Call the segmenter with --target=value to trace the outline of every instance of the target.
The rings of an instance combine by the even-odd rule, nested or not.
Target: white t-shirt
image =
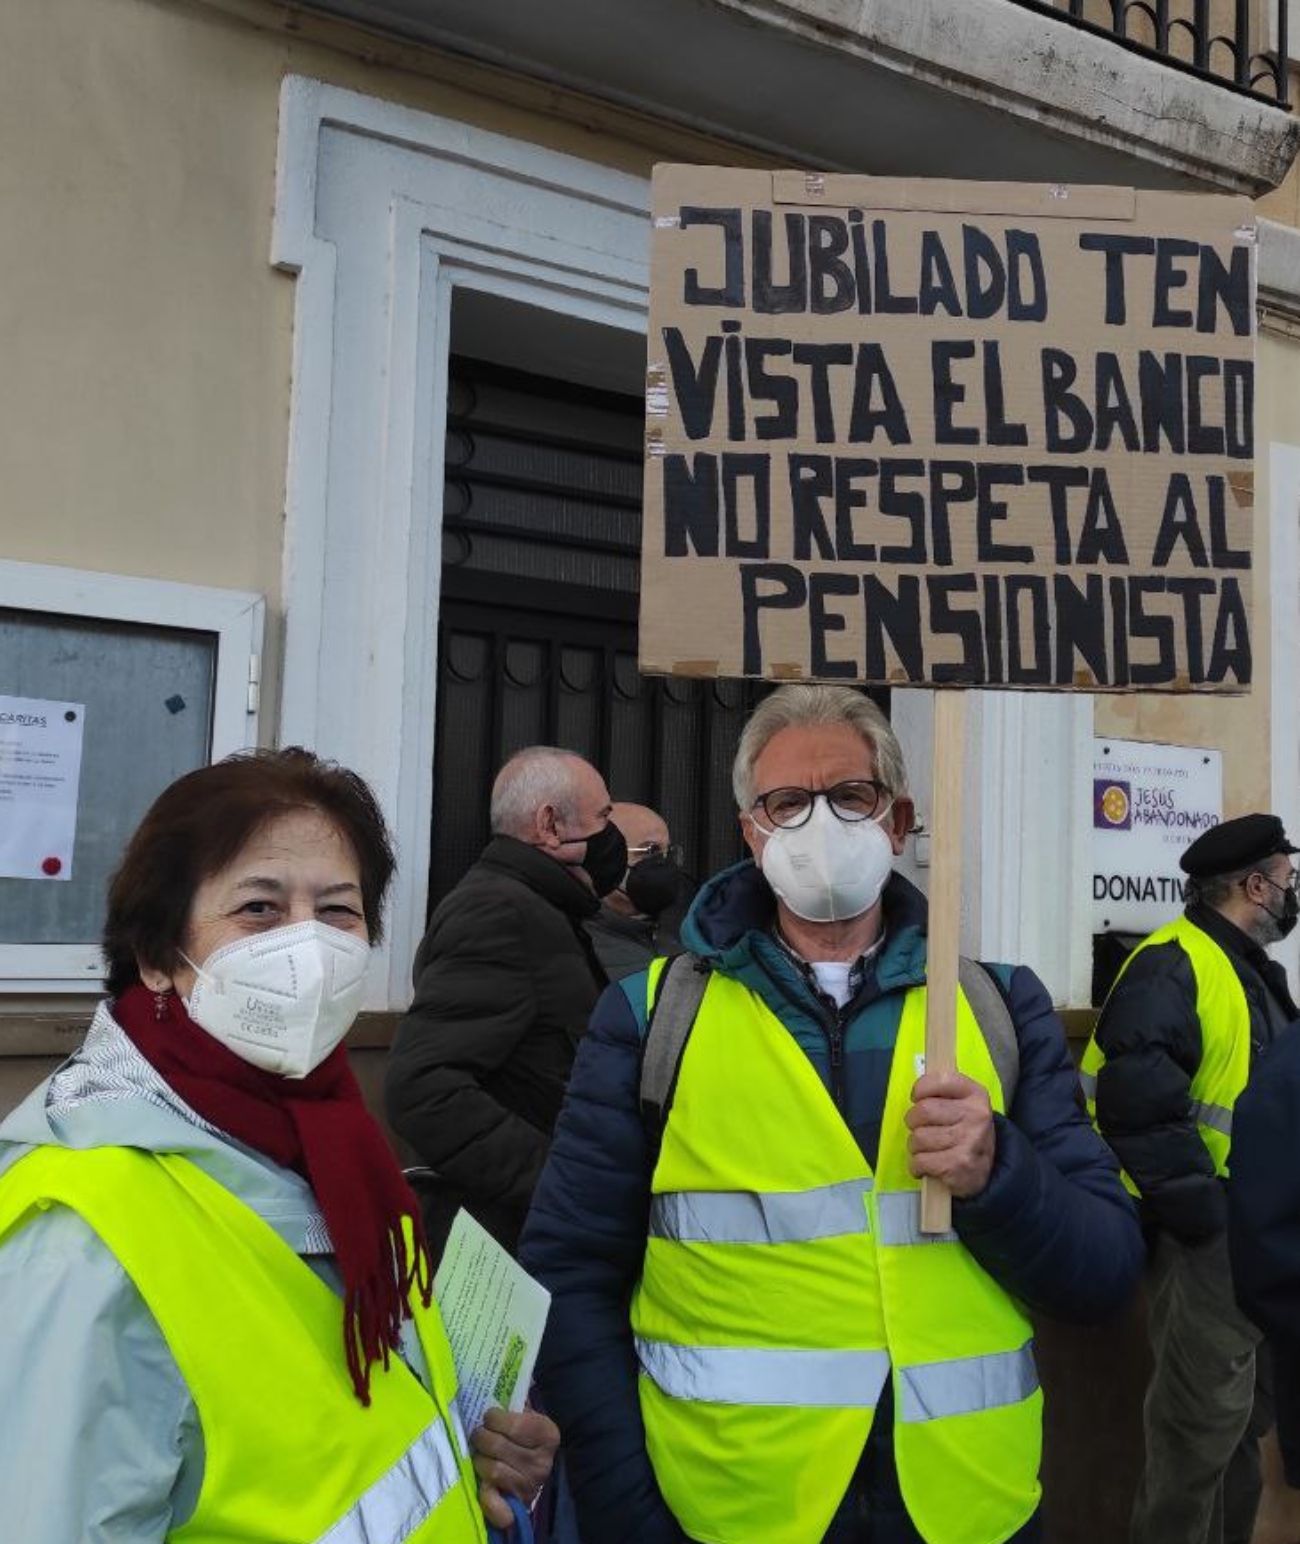
[[[833,961],[829,962],[808,962],[815,977],[818,987],[822,994],[834,1002],[838,1008],[843,1008],[850,999],[850,975],[855,963],[848,961]]]
[[[806,962],[814,975],[819,991],[839,1008],[845,1007],[860,985],[862,973],[866,966],[883,948],[884,934],[855,961],[840,961]]]

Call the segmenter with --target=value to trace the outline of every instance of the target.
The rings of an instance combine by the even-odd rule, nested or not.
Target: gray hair
[[[524,838],[532,835],[536,813],[543,805],[552,805],[563,819],[570,820],[575,816],[579,797],[577,768],[584,763],[576,753],[553,746],[531,746],[516,752],[502,767],[494,780],[490,801],[490,827],[493,834]]]
[[[895,798],[908,794],[906,771],[901,746],[888,720],[874,702],[860,692],[849,687],[800,683],[781,686],[759,703],[742,731],[733,767],[733,789],[739,810],[749,810],[756,796],[754,766],[763,749],[780,731],[792,727],[845,724],[857,732],[873,752],[877,776]]]
[[[1258,873],[1269,879],[1268,867],[1275,853],[1248,866],[1223,874],[1188,878],[1185,885],[1187,904],[1201,904],[1217,909],[1229,899],[1235,889],[1243,883],[1251,874]]]

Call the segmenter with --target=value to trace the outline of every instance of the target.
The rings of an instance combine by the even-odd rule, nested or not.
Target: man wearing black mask
[[[1264,951],[1293,931],[1298,912],[1291,845],[1277,816],[1254,813],[1204,832],[1182,855],[1189,903],[1183,916],[1150,936],[1130,957],[1109,996],[1082,1064],[1083,1085],[1101,1131],[1121,1161],[1154,1242],[1149,1300],[1154,1369],[1145,1404],[1146,1463],[1133,1515],[1132,1544],[1242,1544],[1250,1538],[1259,1497],[1258,1436],[1267,1425],[1266,1399],[1257,1386],[1257,1332],[1234,1302],[1226,1239],[1229,1161],[1234,1107],[1246,1089],[1257,1060],[1297,1015],[1283,968]]]
[[[431,1247],[440,1251],[455,1211],[463,1205],[508,1248],[513,1250],[549,1146],[579,1039],[607,979],[582,924],[600,911],[600,900],[622,882],[629,861],[623,833],[612,822],[610,796],[598,771],[572,752],[539,745],[520,751],[499,771],[490,798],[491,839],[476,863],[437,907],[415,958],[415,997],[397,1031],[387,1072],[385,1098],[389,1122],[435,1173],[423,1189]]]
[[[627,843],[628,865],[618,887],[605,896],[598,913],[585,924],[602,966],[611,982],[647,968],[653,957],[681,952],[674,927],[689,899],[689,887],[680,865],[680,849],[671,843],[669,829],[663,817],[647,806],[624,802],[614,803],[611,820],[622,832]]]

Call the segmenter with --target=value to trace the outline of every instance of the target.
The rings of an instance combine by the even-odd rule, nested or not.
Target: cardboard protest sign
[[[902,684],[1089,690],[1245,691],[1250,685],[1255,227],[1247,199],[1101,188],[971,183],[666,166],[655,170],[640,648],[643,672]]]

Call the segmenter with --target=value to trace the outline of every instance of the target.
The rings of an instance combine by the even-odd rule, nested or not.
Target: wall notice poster
[[[1243,692],[1250,685],[1255,227],[1247,199],[1109,188],[971,183],[668,166],[655,169],[640,643],[643,672],[1021,688]]]
[[[1178,866],[1181,855],[1197,837],[1222,820],[1222,756],[1220,751],[1101,738],[1095,741],[1093,792],[1093,932],[1145,933],[1174,919],[1183,907],[1185,877]]]
[[[85,707],[80,704],[0,695],[0,878],[68,880],[72,874]]]

